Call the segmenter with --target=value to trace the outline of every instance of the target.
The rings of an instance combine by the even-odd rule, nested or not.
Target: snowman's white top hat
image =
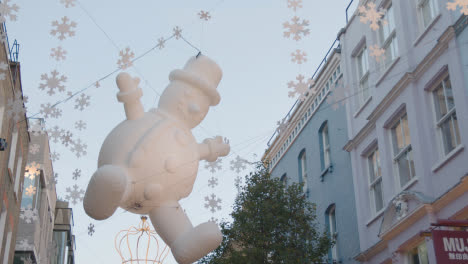
[[[180,80],[186,82],[203,91],[210,99],[210,105],[217,105],[220,101],[220,95],[216,89],[222,77],[222,70],[214,61],[203,55],[198,55],[195,57],[190,58],[186,64],[183,69],[177,69],[172,71],[169,76],[169,80]]]

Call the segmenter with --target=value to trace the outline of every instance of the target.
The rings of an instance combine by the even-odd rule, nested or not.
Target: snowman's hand
[[[230,147],[228,139],[224,139],[220,136],[216,136],[215,138],[211,138],[207,139],[204,140],[202,145],[207,145],[208,149],[207,153],[202,153],[201,158],[211,162],[215,161],[218,157],[227,156],[230,151]]]

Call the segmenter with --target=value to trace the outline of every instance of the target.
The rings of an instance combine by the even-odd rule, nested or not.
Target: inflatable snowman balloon
[[[157,232],[170,248],[176,260],[180,263],[192,263],[212,251],[221,243],[222,235],[216,223],[207,222],[194,227],[178,202],[182,198],[187,197],[192,191],[200,160],[214,161],[219,157],[228,155],[230,148],[229,143],[219,136],[205,140],[199,145],[190,131],[204,120],[210,106],[216,106],[220,101],[220,96],[216,89],[222,77],[222,72],[218,65],[206,56],[201,55],[190,59],[182,70],[173,70],[169,76],[170,82],[160,97],[158,108],[145,112],[139,99],[142,95],[142,90],[138,86],[140,80],[122,71],[117,77],[117,85],[120,91],[117,95],[118,101],[124,103],[125,113],[127,118],[110,132],[103,144],[99,153],[98,168],[90,180],[83,202],[86,213],[95,220],[102,220],[111,216],[118,207],[137,214],[148,214]]]

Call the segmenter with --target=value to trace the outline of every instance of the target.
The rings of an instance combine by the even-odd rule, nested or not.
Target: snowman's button
[[[175,139],[176,137],[177,142],[183,146],[186,146],[189,142],[188,135],[187,137],[186,133],[181,130],[177,129],[174,133]]]
[[[175,173],[177,168],[177,165],[176,158],[172,157],[170,157],[166,159],[165,164],[165,168],[168,172],[173,173]]]

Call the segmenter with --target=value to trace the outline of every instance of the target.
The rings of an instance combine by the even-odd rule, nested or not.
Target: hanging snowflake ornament
[[[134,58],[135,54],[131,51],[129,47],[124,48],[126,49],[120,51],[119,54],[120,58],[117,62],[117,66],[118,65],[120,69],[126,69],[132,66],[133,64],[132,59]]]
[[[38,220],[38,210],[36,209],[31,209],[33,208],[29,205],[28,207],[22,207],[20,210],[20,218],[26,222],[27,224],[32,223],[37,220]]]
[[[58,35],[58,39],[63,41],[66,37],[67,34],[69,36],[67,37],[72,37],[75,35],[75,31],[73,31],[73,28],[76,28],[77,24],[76,22],[72,21],[70,21],[68,17],[66,16],[65,16],[61,18],[62,22],[60,23],[56,20],[52,22],[52,26],[56,28],[51,30],[50,34],[54,36]]]
[[[157,47],[161,50],[162,49],[165,47],[165,39],[162,37],[158,39]]]
[[[284,32],[283,36],[286,38],[290,38],[291,35],[293,35],[293,39],[297,41],[301,40],[302,36],[307,36],[310,32],[308,28],[307,28],[309,25],[309,21],[304,19],[301,22],[299,17],[295,16],[291,19],[292,23],[287,22],[283,23],[283,27],[288,30]]]
[[[277,121],[277,128],[276,130],[280,136],[282,134],[287,130],[289,124],[289,120],[286,119],[288,118],[284,118],[280,121]]]
[[[214,172],[218,171],[222,169],[221,162],[222,164],[222,159],[218,158],[216,161],[212,162],[206,162],[205,167],[205,168],[210,170],[211,173],[216,173]]]
[[[29,241],[28,239],[23,239],[19,241],[18,240],[15,246],[15,250],[19,250],[24,251],[31,250],[33,246]]]
[[[346,87],[345,88],[341,82],[340,84],[336,86],[328,96],[326,102],[331,106],[333,110],[337,110],[340,106],[340,105],[344,106],[346,103],[347,96],[348,90]]]
[[[303,7],[302,4],[302,0],[288,0],[288,8],[290,8],[294,10],[295,13],[296,11],[296,10]]]
[[[76,157],[79,158],[82,156],[86,155],[87,153],[86,148],[87,150],[87,144],[81,142],[81,139],[77,139],[76,142],[75,140],[71,146],[71,150],[74,154],[75,152]]]
[[[50,154],[50,160],[53,162],[55,162],[59,160],[60,156],[60,154],[54,151],[51,153]]]
[[[40,114],[42,114],[44,118],[48,118],[50,117],[55,118],[59,118],[62,114],[62,110],[56,107],[57,106],[52,106],[51,103],[49,103],[45,104],[47,105],[41,104]]]
[[[10,4],[11,0],[4,0],[0,2],[0,22],[3,23],[5,22],[7,17],[12,21],[16,21],[17,19],[17,15],[13,13],[16,12],[18,12],[19,8],[19,6],[15,4]]]
[[[66,59],[66,57],[67,51],[61,48],[63,47],[59,46],[56,48],[52,48],[51,51],[50,56],[57,61],[62,61]]]
[[[75,99],[75,104],[74,108],[79,110],[82,111],[88,106],[90,105],[90,96],[86,95],[83,92],[81,95],[76,98]]]
[[[221,210],[221,205],[220,207],[221,199],[219,198],[217,198],[215,194],[211,194],[211,198],[210,196],[206,196],[205,199],[205,208],[209,208],[209,210],[213,213],[214,213],[218,210]]]
[[[79,202],[81,202],[83,201],[83,197],[85,193],[85,191],[84,190],[79,188],[79,186],[75,184],[74,186],[73,184],[73,188],[67,187],[66,190],[67,193],[65,197],[66,200],[71,202],[74,206],[75,205]]]
[[[63,132],[64,134],[64,130],[59,128],[58,126],[55,126],[51,129],[47,130],[48,136],[49,134],[49,139],[53,141],[55,143],[59,143],[57,142],[61,139]]]
[[[75,122],[75,128],[81,131],[86,129],[87,125],[86,124],[83,120],[78,120],[80,121]]]
[[[81,170],[79,169],[75,169],[75,171],[73,173],[73,180],[78,180],[79,177],[81,177]]]
[[[211,217],[209,220],[209,222],[213,222],[218,224],[218,220],[219,221],[217,218]]]
[[[63,132],[61,136],[61,142],[64,146],[68,146],[74,144],[73,138],[72,140],[73,134],[69,131],[65,131],[67,132]]]
[[[13,98],[13,100],[9,100],[7,103],[7,117],[13,119],[14,122],[18,122],[21,119],[23,119],[25,114],[26,114],[26,110],[24,106],[24,102],[22,96],[21,98],[21,93],[17,93]]]
[[[61,92],[65,91],[65,87],[63,83],[67,81],[67,77],[63,75],[59,76],[59,71],[55,70],[51,72],[51,76],[49,78],[48,74],[42,74],[40,79],[46,82],[39,85],[39,89],[43,90],[48,89],[47,93],[51,96],[55,94],[55,93],[57,89],[60,93]]]
[[[182,29],[177,26],[174,28],[173,29],[173,35],[177,40],[182,37],[181,32],[182,34]]]
[[[307,61],[307,54],[305,52],[298,49],[296,51],[291,53],[291,61],[296,63],[298,64],[302,64],[302,63]]]
[[[456,7],[460,7],[460,9],[461,13],[467,16],[468,16],[468,0],[453,0],[453,2],[448,2],[447,5],[447,9],[450,10],[454,11],[458,8]]]
[[[242,178],[240,176],[236,176],[235,181],[235,185],[238,192],[242,191],[241,190]]]
[[[33,180],[34,180],[35,177],[40,175],[40,168],[41,168],[40,164],[39,164],[34,161],[25,166],[25,177],[30,179]]]
[[[32,196],[36,194],[36,187],[32,185],[31,185],[27,187],[25,193],[26,196]]]
[[[382,20],[385,14],[385,10],[377,10],[376,5],[375,3],[371,2],[367,4],[367,7],[363,5],[359,6],[358,11],[359,9],[360,22],[364,23],[365,24],[370,23],[370,28],[375,31],[380,27],[378,22],[382,22],[384,25],[387,24],[387,20]]]
[[[42,134],[45,134],[46,130],[44,125],[42,121],[39,119],[34,122],[34,121],[29,124],[29,128],[28,129],[29,133],[33,136],[38,136]]]
[[[75,5],[76,0],[60,0],[61,3],[65,5],[66,8],[72,7],[76,6]]]
[[[58,173],[54,173],[54,176],[53,180],[55,185],[59,184],[58,183]]]
[[[385,58],[385,49],[381,48],[379,45],[375,44],[376,45],[372,45],[369,47],[370,51],[370,56],[375,58],[376,61],[379,62],[383,61]]]
[[[232,171],[236,171],[236,173],[242,172],[241,171],[246,169],[246,164],[250,164],[250,162],[245,159],[241,158],[239,155],[234,159],[236,160],[231,160],[230,163],[231,164],[230,168]]]
[[[308,79],[305,83],[304,80],[305,77],[301,74],[300,74],[296,77],[297,83],[291,80],[288,84],[288,88],[292,88],[293,90],[288,92],[288,96],[292,98],[296,97],[298,94],[299,96],[298,100],[303,101],[306,99],[309,94],[314,94],[314,90],[310,88],[315,85],[315,81],[312,79]]]
[[[34,154],[38,153],[40,149],[40,145],[35,143],[30,145],[29,146],[29,153],[34,155]]]
[[[212,188],[213,188],[218,185],[218,179],[214,177],[211,177],[208,181],[208,186]]]
[[[90,223],[88,227],[88,235],[91,236],[95,233],[95,228],[94,224]]]
[[[208,11],[203,11],[203,10],[198,13],[200,19],[203,20],[207,21],[211,19],[211,16]]]

